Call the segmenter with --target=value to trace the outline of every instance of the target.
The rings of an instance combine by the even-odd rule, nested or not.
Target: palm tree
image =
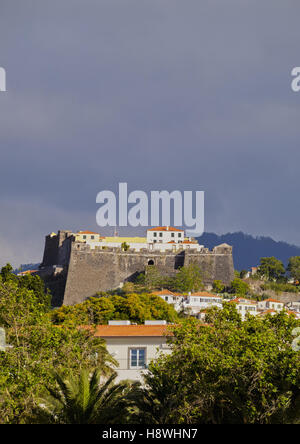
[[[129,394],[129,398],[133,400],[133,404],[136,408],[133,411],[132,418],[135,422],[145,424],[167,424],[178,423],[178,409],[180,405],[180,387],[175,385],[167,373],[158,372],[155,368],[143,375],[144,385],[134,387]]]
[[[126,381],[117,384],[113,384],[116,378],[116,373],[112,374],[104,383],[100,383],[101,374],[97,369],[90,375],[87,369],[83,369],[78,376],[71,375],[66,380],[56,373],[55,378],[57,386],[54,390],[51,386],[47,388],[50,396],[42,400],[40,404],[41,416],[47,417],[46,422],[70,424],[84,424],[119,423],[126,420],[130,406],[130,402],[127,396],[133,385]]]

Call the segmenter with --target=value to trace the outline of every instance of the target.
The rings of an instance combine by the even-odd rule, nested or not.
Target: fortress
[[[212,251],[199,244],[195,239],[184,237],[184,231],[171,227],[158,227],[147,230],[147,237],[103,237],[98,233],[87,231],[81,231],[74,233],[64,229],[46,236],[43,260],[38,273],[44,279],[52,294],[52,306],[70,305],[79,303],[101,291],[105,291],[121,287],[125,281],[132,281],[150,265],[155,265],[161,273],[170,276],[174,275],[180,267],[192,264],[198,265],[202,274],[204,283],[208,285],[217,279],[228,285],[234,277],[234,270],[231,246],[224,244],[214,247]]]

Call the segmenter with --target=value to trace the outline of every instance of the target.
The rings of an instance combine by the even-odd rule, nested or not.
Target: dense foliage
[[[169,290],[185,292],[186,293],[190,291],[197,291],[203,288],[203,277],[199,266],[193,264],[189,264],[191,265],[181,267],[173,277],[167,276],[160,272],[156,266],[150,266],[146,267],[145,273],[141,273],[136,279],[136,283],[143,287],[147,290],[151,290],[165,288],[169,289]]]
[[[52,311],[52,319],[55,324],[73,324],[77,325],[86,324],[106,324],[110,319],[119,320],[130,320],[136,323],[144,323],[145,320],[158,319],[162,319],[173,323],[177,318],[177,314],[173,307],[165,302],[163,299],[158,296],[147,293],[142,294],[110,295],[90,298],[84,302],[73,306],[63,306],[58,309]]]
[[[42,283],[39,278],[18,280],[13,276],[6,275],[1,273],[0,288],[0,326],[6,328],[7,342],[11,347],[6,351],[0,351],[0,423],[17,423],[34,422],[35,412],[38,407],[38,399],[45,391],[47,386],[55,384],[54,370],[66,376],[72,370],[76,375],[83,367],[91,369],[98,368],[106,375],[112,373],[109,364],[114,362],[108,353],[102,340],[78,329],[54,326],[49,316],[49,301],[47,293],[41,294]],[[29,289],[32,285],[33,289]]]
[[[231,282],[230,291],[230,292],[236,294],[240,295],[244,295],[248,293],[250,290],[250,288],[248,284],[241,279],[240,278],[236,278]]]
[[[0,326],[5,328],[10,348],[0,352],[0,423],[94,423],[98,424],[133,423],[161,424],[180,423],[184,424],[253,423],[300,423],[300,354],[290,346],[295,337],[292,331],[300,325],[299,321],[283,312],[263,318],[248,316],[243,322],[234,304],[224,303],[223,310],[215,308],[207,310],[205,324],[193,318],[177,319],[175,310],[160,298],[149,293],[121,293],[92,298],[81,304],[50,311],[49,296],[40,278],[31,276],[17,277],[11,273],[11,268],[8,264],[0,272]],[[107,352],[104,342],[87,331],[76,327],[81,324],[94,324],[106,322],[110,319],[128,319],[134,322],[142,322],[146,319],[165,319],[176,322],[170,327],[170,353],[160,356],[156,362],[152,362],[144,378],[144,385],[124,381],[115,384],[114,360]],[[184,283],[190,282],[192,269],[182,274]],[[235,291],[246,289],[236,280]],[[131,283],[124,288],[131,290]],[[223,284],[216,282],[215,287]]]
[[[277,280],[283,276],[285,272],[285,269],[283,263],[279,260],[274,257],[264,257],[260,259],[260,264],[258,268],[258,274],[262,276],[271,281],[273,280]]]
[[[290,347],[293,337],[291,333],[297,322],[294,318],[282,313],[275,316],[270,316],[263,320],[250,316],[245,322],[241,322],[235,308],[228,304],[223,311],[213,310],[214,314],[210,319],[214,323],[202,326],[198,320],[189,319],[173,328],[172,354],[163,356],[151,365],[149,373],[145,377],[146,387],[142,388],[137,402],[139,406],[141,422],[152,423],[209,423],[213,424],[228,423],[292,423],[300,420],[300,355]]]
[[[290,258],[287,268],[287,270],[293,278],[299,282],[300,282],[300,256],[295,256]]]

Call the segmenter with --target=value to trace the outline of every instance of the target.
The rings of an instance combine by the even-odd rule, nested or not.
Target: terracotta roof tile
[[[162,337],[167,335],[168,325],[96,325],[95,328],[95,336],[98,337],[158,337]],[[88,326],[82,328],[89,328]]]
[[[216,295],[205,291],[202,292],[199,292],[193,293],[190,295],[191,297],[195,296],[208,297],[215,297],[213,298],[220,297]]]
[[[167,290],[156,291],[152,292],[152,294],[157,295],[173,295],[175,294],[170,291],[166,289]]]
[[[156,227],[148,229],[147,231],[176,231],[181,232],[185,230],[175,228],[170,226],[169,227],[163,226],[165,227]]]
[[[267,299],[261,302],[272,302],[279,303],[283,304],[281,301],[270,298],[268,299]]]

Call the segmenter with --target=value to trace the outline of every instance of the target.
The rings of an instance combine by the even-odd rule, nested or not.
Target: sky
[[[266,236],[300,245],[300,183],[299,178],[300,94],[291,90],[291,70],[300,65],[299,38],[300,3],[296,0],[61,0],[0,0],[0,66],[6,70],[8,92],[0,92],[0,264],[10,262],[14,265],[42,260],[45,234],[61,229],[106,231],[96,226],[96,194],[102,190],[117,191],[118,182],[127,182],[129,190],[169,190],[200,190],[205,192],[205,231],[219,234],[237,231]],[[123,227],[119,234],[126,234]]]

